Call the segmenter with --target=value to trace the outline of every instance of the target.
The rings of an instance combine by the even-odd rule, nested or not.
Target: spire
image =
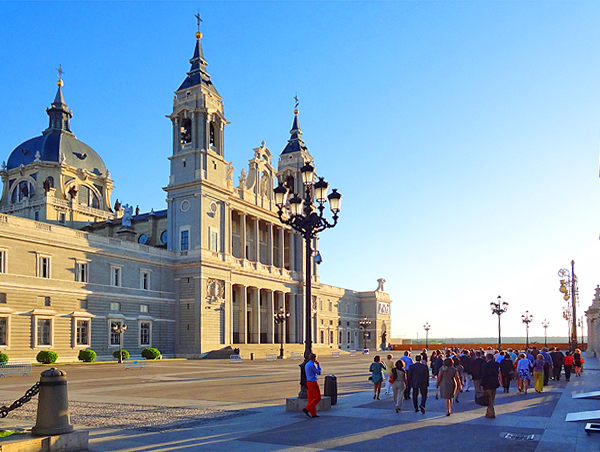
[[[292,128],[290,131],[291,136],[286,146],[281,154],[286,154],[295,152],[304,151],[309,152],[302,138],[302,132],[299,125],[298,114],[299,112],[297,108],[298,104],[297,97],[296,98],[296,107],[294,111],[294,118]]]
[[[70,132],[70,120],[72,116],[72,112],[68,108],[64,101],[62,89],[64,85],[62,78],[63,71],[60,65],[57,69],[58,75],[58,79],[57,84],[58,88],[54,100],[51,105],[51,108],[46,110],[49,117],[49,127],[43,132],[46,133],[52,131],[63,131]]]
[[[186,78],[178,89],[178,91],[192,86],[203,85],[215,93],[218,94],[217,90],[212,83],[206,67],[208,64],[204,58],[201,40],[203,36],[199,29],[199,23],[202,21],[198,13],[195,17],[198,19],[198,30],[195,35],[196,39],[196,43],[193,56],[190,60],[191,67]]]

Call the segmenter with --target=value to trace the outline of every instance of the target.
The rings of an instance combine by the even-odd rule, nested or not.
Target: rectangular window
[[[60,213],[59,216],[59,220],[58,220],[60,224],[65,224],[66,220],[66,216],[65,213]]]
[[[150,290],[150,271],[148,270],[140,270],[140,289],[145,290]]]
[[[121,322],[117,321],[112,321],[110,324],[110,345],[113,346],[119,346],[120,344],[120,334],[114,330],[116,329],[114,328],[118,328],[121,326]]]
[[[110,311],[115,312],[117,312],[121,310],[121,304],[118,302],[111,302],[110,305]]]
[[[150,322],[141,322],[140,325],[140,346],[149,346],[150,344]]]
[[[79,262],[79,260],[76,264],[76,275],[77,281],[86,283],[89,282],[89,264],[86,262]]]
[[[8,321],[7,317],[0,317],[0,346],[7,346],[8,344]]]
[[[37,346],[47,346],[51,345],[51,326],[52,322],[51,319],[37,319]]]
[[[88,309],[88,301],[86,300],[80,300],[80,308],[86,310]]]
[[[140,305],[140,312],[143,313],[148,313],[149,311],[149,306],[147,304],[144,304]]]
[[[218,252],[218,231],[212,228],[209,228],[209,248],[211,251]]]
[[[88,320],[77,320],[76,327],[76,344],[79,346],[85,346],[89,345],[89,341],[90,321]]]
[[[122,266],[112,265],[111,266],[111,284],[112,286],[121,287],[122,285]]]
[[[6,273],[6,264],[7,254],[6,250],[0,250],[0,273]]]
[[[44,299],[44,306],[51,306],[51,297],[45,296]]]
[[[0,293],[0,303],[5,304],[7,303],[7,294],[5,293]]]
[[[38,274],[37,272],[38,277],[43,278],[50,278],[50,258],[51,257],[38,255]]]
[[[182,230],[181,233],[181,237],[180,248],[183,252],[184,251],[189,249],[189,230]]]

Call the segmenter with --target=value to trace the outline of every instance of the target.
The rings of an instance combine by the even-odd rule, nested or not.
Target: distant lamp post
[[[372,322],[366,317],[365,318],[359,321],[359,325],[363,330],[364,350],[367,350],[367,327],[371,325]]]
[[[578,321],[578,326],[580,327],[581,331],[581,344],[583,347],[584,341],[584,319],[582,316]]]
[[[119,334],[119,350],[118,363],[123,363],[122,345],[123,341],[123,335],[124,333],[127,329],[127,325],[119,323],[112,326],[114,327],[112,328],[114,332]]]
[[[568,329],[567,338],[570,338],[571,334],[571,311],[569,306],[565,306],[564,308],[563,306],[563,317],[567,322]]]
[[[429,323],[426,323],[423,327],[426,332],[426,348],[428,351],[428,331],[430,330],[431,326]]]
[[[290,315],[288,311],[287,313],[282,306],[278,312],[274,314],[274,320],[275,324],[281,325],[280,328],[280,352],[279,359],[284,359],[284,324],[287,319]]]
[[[545,319],[542,323],[542,325],[544,329],[544,346],[547,347],[547,329],[549,325],[549,322]]]
[[[526,310],[526,314],[521,316],[522,320],[522,322],[526,324],[526,350],[529,349],[529,325],[533,320],[533,316],[529,314]]]
[[[492,313],[498,316],[498,349],[500,350],[502,349],[501,342],[501,327],[500,318],[502,314],[506,312],[508,307],[508,303],[501,300],[501,296],[497,296],[497,302],[490,302],[490,306]]]
[[[574,259],[571,262],[571,271],[563,268],[559,270],[558,275],[561,278],[559,290],[563,295],[563,299],[568,303],[567,310],[569,307],[573,314],[570,317],[570,329],[569,333],[570,339],[570,350],[573,351],[577,348],[577,327],[576,306],[578,303],[578,298],[577,277],[574,272]]]
[[[298,398],[307,399],[305,366],[312,351],[312,297],[311,293],[312,279],[311,272],[313,255],[312,243],[319,233],[325,230],[336,226],[340,209],[342,195],[335,189],[328,195],[329,184],[321,177],[314,183],[315,175],[314,168],[311,163],[307,163],[300,169],[304,191],[304,200],[294,192],[288,202],[291,187],[288,187],[281,183],[274,190],[275,204],[278,209],[278,217],[283,224],[288,225],[303,236],[305,244],[305,340],[304,361],[299,365],[301,371],[300,382],[301,388]],[[324,215],[325,204],[328,200],[332,215],[332,222],[328,221]]]

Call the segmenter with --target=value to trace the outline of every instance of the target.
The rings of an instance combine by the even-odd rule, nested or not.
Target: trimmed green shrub
[[[41,363],[46,364],[52,364],[56,362],[58,358],[58,354],[54,351],[50,350],[43,350],[38,353],[36,357],[36,360]]]
[[[149,348],[145,348],[141,353],[142,354],[140,355],[148,360],[152,360],[159,359],[161,355],[160,351],[158,350],[159,349],[147,347]]]
[[[0,353],[0,363],[7,363],[9,361],[9,357],[8,355],[4,353]]]
[[[96,352],[90,349],[85,349],[87,350],[80,350],[78,355],[78,359],[84,362],[92,362],[95,360],[96,356]]]
[[[123,359],[128,359],[130,355],[128,351],[124,349],[121,350],[122,358]],[[116,359],[120,358],[119,357],[119,351],[117,350],[113,352],[113,357]]]

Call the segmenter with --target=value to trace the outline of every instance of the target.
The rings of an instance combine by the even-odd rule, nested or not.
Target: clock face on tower
[[[141,234],[138,238],[138,243],[143,244],[147,244],[149,239],[148,240],[148,236],[145,234]]]

